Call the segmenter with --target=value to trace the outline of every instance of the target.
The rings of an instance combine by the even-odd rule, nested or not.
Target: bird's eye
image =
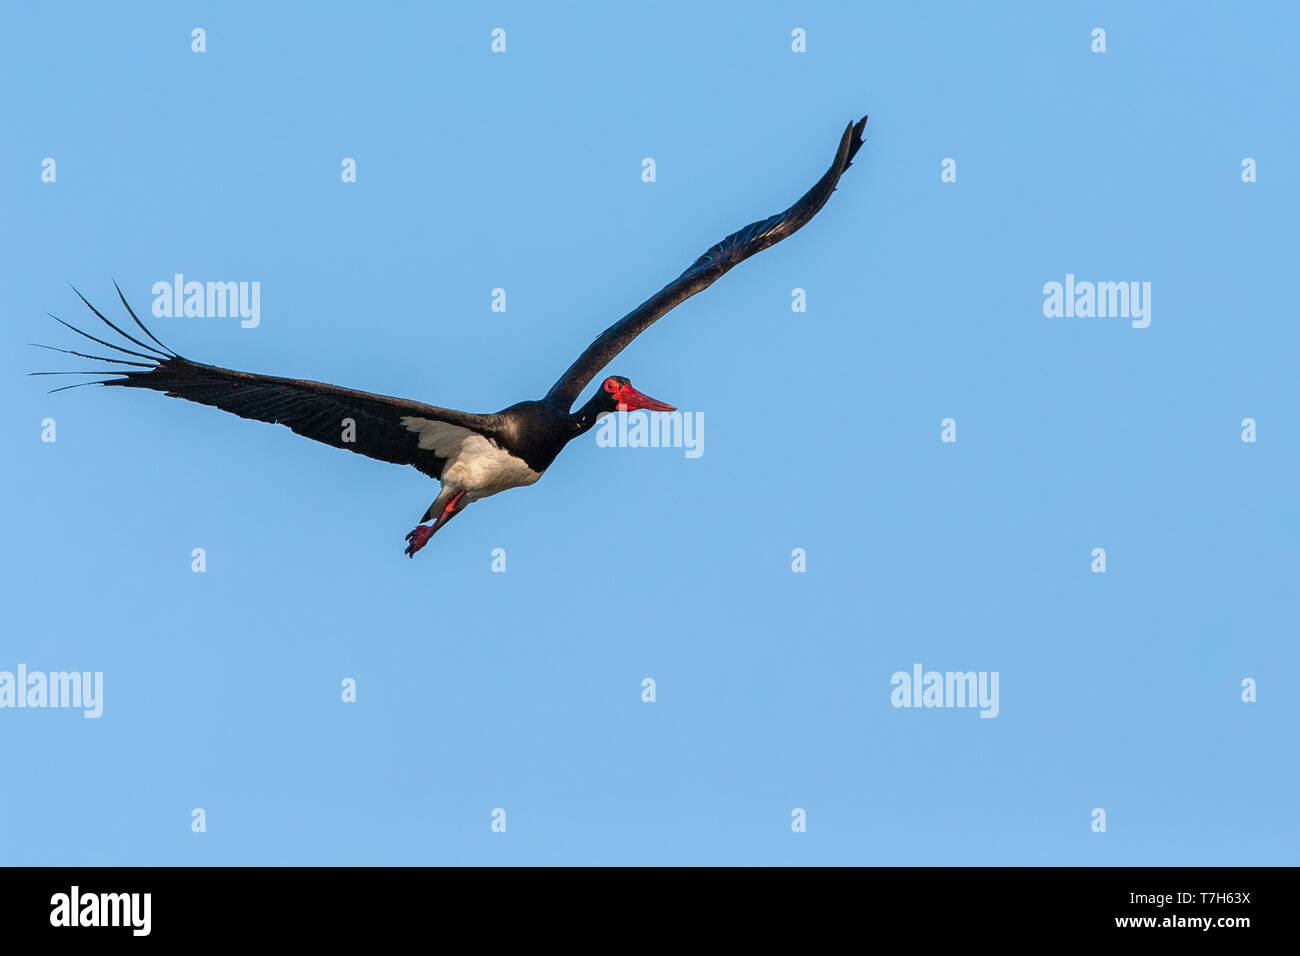
[[[605,383],[605,387],[607,391],[612,392],[616,391],[618,386],[616,380],[610,379]]]

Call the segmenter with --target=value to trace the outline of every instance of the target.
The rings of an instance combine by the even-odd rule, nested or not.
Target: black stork
[[[190,361],[165,346],[141,322],[117,288],[122,304],[148,341],[143,341],[117,327],[77,292],[96,317],[143,352],[113,344],[51,317],[89,340],[143,361],[110,358],[61,349],[55,351],[130,367],[106,371],[123,377],[84,383],[149,389],[260,421],[284,425],[307,438],[388,462],[413,466],[441,483],[441,490],[415,529],[408,533],[405,554],[413,557],[439,529],[473,502],[513,487],[534,484],[569,442],[588,431],[604,415],[619,410],[674,411],[673,407],[642,394],[623,376],[607,376],[593,396],[574,413],[569,410],[588,383],[633,340],[667,312],[704,289],[737,264],[789,236],[809,221],[825,204],[861,146],[866,117],[845,129],[830,168],[806,194],[785,211],[748,225],[711,247],[678,277],[595,339],[540,400],[519,402],[494,414],[475,414],[317,382],[236,371]],[[344,428],[344,419],[352,419],[354,429]],[[32,374],[105,374],[88,372]]]

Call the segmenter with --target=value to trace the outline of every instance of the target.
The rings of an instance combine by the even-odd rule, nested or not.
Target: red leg
[[[424,547],[435,532],[444,525],[461,510],[460,503],[466,492],[463,488],[450,499],[439,516],[431,525],[419,525],[405,536],[408,543],[404,553],[413,558],[415,553]]]

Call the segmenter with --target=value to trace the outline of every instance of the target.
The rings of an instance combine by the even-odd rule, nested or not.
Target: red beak
[[[668,412],[676,410],[674,406],[656,400],[638,391],[629,384],[624,386],[618,394],[619,409],[630,411],[644,409],[652,411]]]

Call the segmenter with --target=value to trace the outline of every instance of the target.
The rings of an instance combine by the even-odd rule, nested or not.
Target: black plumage
[[[424,518],[441,515],[433,531],[474,499],[536,480],[569,441],[591,428],[600,416],[637,400],[640,408],[671,409],[635,391],[624,377],[607,378],[591,399],[575,412],[569,410],[587,384],[636,337],[675,306],[703,290],[736,265],[797,231],[824,206],[862,145],[866,117],[845,129],[830,168],[805,195],[785,211],[741,228],[709,249],[677,278],[594,340],[541,400],[521,402],[493,414],[475,414],[313,381],[248,373],[194,362],[169,349],[139,320],[118,287],[118,297],[147,342],[116,325],[81,296],[94,315],[136,349],[115,344],[55,319],[89,340],[131,359],[119,359],[64,349],[55,351],[125,367],[107,370],[120,377],[85,383],[153,390],[252,419],[282,425],[313,440],[390,463],[409,465],[444,483],[442,491]],[[489,476],[476,488],[465,483],[469,474]],[[412,555],[427,539],[427,533],[406,550]]]
[[[824,205],[863,144],[862,136],[867,120],[865,115],[859,122],[849,124],[842,137],[833,163],[820,180],[791,207],[766,219],[749,224],[711,247],[678,277],[641,305],[602,333],[578,358],[550,389],[547,400],[568,408],[597,373],[652,324],[672,309],[709,286],[737,264],[791,235],[809,221]]]

